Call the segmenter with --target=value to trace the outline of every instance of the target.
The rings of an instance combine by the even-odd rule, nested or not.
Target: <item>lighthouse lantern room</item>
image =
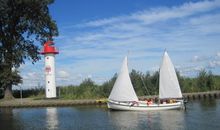
[[[44,68],[45,74],[45,84],[46,88],[45,90],[46,94],[46,98],[54,98],[58,97],[56,95],[56,90],[55,73],[55,55],[59,53],[57,49],[53,46],[55,44],[51,41],[46,41],[44,45],[41,54],[44,55],[45,63],[45,70]]]

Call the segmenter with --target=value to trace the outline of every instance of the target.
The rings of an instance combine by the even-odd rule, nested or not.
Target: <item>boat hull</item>
[[[180,109],[183,107],[183,102],[181,101],[175,102],[177,103],[161,104],[153,104],[149,105],[147,104],[143,101],[139,101],[135,103],[123,102],[108,101],[107,104],[109,109],[117,110],[134,111],[146,111],[163,110]]]

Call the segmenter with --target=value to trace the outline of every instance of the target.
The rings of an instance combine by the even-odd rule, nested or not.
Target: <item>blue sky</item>
[[[60,35],[55,38],[55,45],[59,48],[60,54],[56,56],[56,67],[57,85],[78,84],[85,78],[92,78],[96,83],[100,84],[109,79],[120,70],[121,64],[124,56],[128,54],[129,66],[130,71],[133,69],[138,70],[144,73],[148,71],[153,72],[159,68],[162,56],[166,48],[175,66],[183,76],[196,76],[199,70],[204,69],[210,70],[215,74],[220,74],[220,0],[211,1],[167,0],[71,0],[56,0],[54,4],[50,5],[50,12],[53,18],[57,23]],[[27,88],[39,85],[44,85],[44,75],[43,70],[44,66],[44,62],[43,58],[34,65],[28,60],[26,64],[21,66],[20,70],[24,80],[24,84]]]

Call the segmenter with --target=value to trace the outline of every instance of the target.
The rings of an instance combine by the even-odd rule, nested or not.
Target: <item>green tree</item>
[[[80,85],[79,86],[83,87],[94,86],[94,81],[92,81],[89,77],[88,79],[84,79]]]
[[[204,69],[200,71],[197,79],[197,86],[200,90],[201,91],[206,91],[207,89],[207,75],[208,75],[205,69]]]
[[[153,84],[151,82],[151,77],[150,72],[147,72],[144,76],[143,74],[143,79],[142,77],[143,81],[142,80],[143,84],[145,91],[145,95],[153,95],[154,93],[155,86],[153,86]]]
[[[100,89],[101,93],[100,91],[102,97],[108,97],[109,96],[112,89],[116,80],[117,76],[117,74],[115,74],[110,80],[103,83],[100,88],[101,90]]]
[[[211,71],[209,71],[208,74],[207,79],[207,83],[206,84],[209,90],[210,91],[214,89],[214,83],[215,85],[214,81],[214,77]]]
[[[150,79],[151,79],[151,83],[153,86],[151,87],[155,89],[150,90],[153,92],[151,93],[157,95],[159,92],[159,71],[155,71],[157,72],[154,72]]]
[[[94,81],[93,81],[89,78],[87,79],[85,79],[79,86],[79,90],[81,91],[77,93],[81,95],[78,97],[83,98],[85,99],[86,98],[91,98],[98,97],[98,93],[96,93],[98,87],[96,86],[98,85],[95,85]]]
[[[48,5],[54,2],[53,0],[0,0],[0,60],[0,83],[1,87],[5,88],[5,98],[9,99],[13,98],[12,93],[12,86],[17,84],[21,82],[21,78],[17,70],[20,65],[25,63],[26,60],[31,60],[33,64],[40,59],[39,52],[39,43],[43,44],[49,37],[56,36],[58,35],[58,30],[55,21],[53,21],[49,13]]]
[[[177,70],[176,69],[176,73],[179,84],[182,89],[184,82],[184,77],[179,74],[181,73]]]
[[[130,76],[132,84],[133,85],[137,95],[140,96],[142,96],[146,94],[146,92],[144,88],[144,86],[142,80],[143,74],[142,73],[137,71],[133,69],[132,70],[130,74]]]
[[[214,83],[214,87],[212,87],[216,90],[220,90],[220,76],[218,75],[214,75],[213,77]]]

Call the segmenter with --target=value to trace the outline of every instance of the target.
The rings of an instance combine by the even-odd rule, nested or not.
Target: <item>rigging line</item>
[[[145,89],[147,92],[150,97],[151,95],[148,90],[145,84],[142,76],[140,76]]]

